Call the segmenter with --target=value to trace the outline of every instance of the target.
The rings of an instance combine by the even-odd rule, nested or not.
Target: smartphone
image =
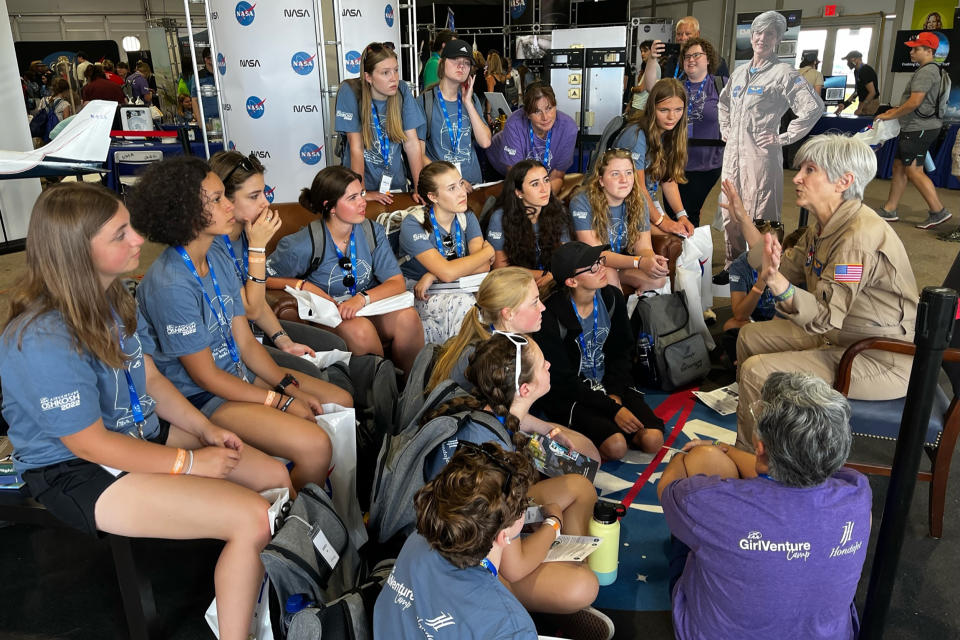
[[[679,43],[665,43],[664,50],[662,55],[669,56],[679,56],[681,47]]]

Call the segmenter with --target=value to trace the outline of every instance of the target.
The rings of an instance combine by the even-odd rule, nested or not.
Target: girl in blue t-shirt
[[[655,233],[673,233],[686,237],[693,234],[694,227],[687,217],[680,197],[678,184],[686,180],[684,173],[687,160],[687,94],[683,84],[672,78],[665,78],[658,81],[650,92],[645,110],[635,113],[628,118],[629,124],[613,143],[613,147],[631,149],[636,170],[647,188],[646,199]],[[676,215],[676,221],[667,216],[656,196],[661,187],[665,198]]]
[[[529,270],[542,290],[552,279],[549,271],[550,257],[555,249],[572,238],[573,234],[572,222],[568,211],[552,193],[547,171],[538,160],[526,159],[516,163],[508,171],[495,208],[490,216],[487,228],[487,239],[496,251],[494,267],[517,266]]]
[[[271,356],[282,366],[288,366],[307,373],[320,373],[315,366],[299,356],[307,355],[314,356],[315,350],[347,349],[342,340],[328,331],[303,323],[279,320],[266,301],[265,247],[281,225],[280,213],[270,209],[265,192],[264,167],[254,155],[245,156],[236,151],[220,151],[210,158],[211,169],[224,181],[224,193],[234,206],[233,214],[235,221],[231,232],[215,240],[211,246],[213,250],[225,252],[234,266],[233,272],[240,283],[246,316],[256,326],[251,329],[263,336]],[[293,340],[297,337],[302,343]]]
[[[404,276],[413,287],[416,298],[415,306],[423,322],[426,342],[442,344],[458,330],[464,316],[473,306],[475,299],[473,294],[454,290],[436,293],[427,293],[435,282],[450,283],[464,276],[488,272],[494,259],[494,248],[484,240],[476,217],[467,205],[466,183],[452,163],[440,161],[430,164],[422,171],[419,187],[421,197],[428,205],[407,215],[401,223],[399,242],[400,254],[409,258],[401,267]]]
[[[329,166],[318,172],[309,189],[302,189],[300,205],[321,217],[310,225],[321,225],[325,240],[322,254],[315,260],[310,226],[283,238],[267,261],[268,288],[280,289],[289,286],[307,291],[337,303],[342,321],[333,331],[343,338],[352,353],[384,355],[383,342],[391,342],[391,360],[405,371],[409,371],[417,354],[424,345],[423,326],[415,309],[409,307],[381,315],[365,317],[356,315],[365,305],[406,292],[405,282],[382,226],[365,218],[366,200],[360,176],[344,166]]]
[[[136,293],[149,327],[143,328],[157,344],[157,366],[197,408],[217,424],[228,425],[252,444],[295,463],[291,476],[295,487],[325,481],[331,461],[331,443],[325,431],[317,426],[314,416],[321,413],[323,401],[350,406],[350,394],[332,384],[312,379],[298,380],[293,371],[279,368],[253,335],[245,315],[240,286],[231,260],[223,253],[209,250],[212,244],[234,228],[233,206],[224,194],[223,183],[204,161],[193,157],[176,157],[148,166],[128,200],[133,222],[152,241],[169,245],[148,270]]]
[[[365,47],[360,59],[361,77],[344,82],[337,94],[335,130],[346,135],[348,141],[342,164],[365,178],[365,198],[385,204],[392,204],[391,190],[406,191],[409,176],[415,193],[423,164],[423,156],[417,131],[425,122],[423,111],[405,83],[400,78],[398,57],[389,43],[372,43]],[[402,157],[405,153],[412,175],[407,176]]]
[[[257,492],[276,487],[293,488],[283,465],[202,416],[159,372],[151,356],[155,345],[139,329],[137,305],[118,277],[137,268],[143,239],[131,226],[129,213],[114,193],[89,183],[62,183],[42,192],[31,213],[26,254],[26,273],[11,296],[11,312],[0,341],[3,410],[14,449],[14,464],[33,496],[62,522],[91,534],[99,531],[132,537],[167,538],[213,538],[225,541],[214,576],[221,639],[246,639],[263,574],[258,552],[269,542],[268,504]]]
[[[516,540],[504,552],[499,575],[509,583],[511,590],[528,610],[549,613],[572,613],[589,606],[596,597],[598,586],[596,575],[583,563],[565,562],[542,562],[559,533],[585,536],[597,497],[596,489],[584,476],[570,474],[537,481],[527,493],[533,501],[541,506],[547,518],[537,531],[525,538]],[[423,417],[422,425],[436,417],[469,410],[487,412],[496,417],[519,443],[518,435],[533,403],[550,390],[550,367],[536,343],[519,334],[496,333],[489,339],[478,344],[465,375],[476,387],[474,394],[455,398]],[[461,440],[481,444],[491,439],[491,430],[467,417],[454,437],[441,445],[428,458],[426,468],[438,472],[453,455]],[[557,426],[548,435],[553,438],[561,429]],[[513,449],[513,444],[494,441],[506,448]]]
[[[570,209],[577,240],[592,246],[609,245],[609,250],[604,252],[609,284],[616,286],[626,284],[641,292],[662,287],[669,273],[666,258],[655,254],[651,243],[649,217],[642,184],[634,166],[630,152],[624,149],[611,149],[602,154],[587,182],[571,199]]]

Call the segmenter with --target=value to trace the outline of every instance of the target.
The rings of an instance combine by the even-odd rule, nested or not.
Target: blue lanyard
[[[388,170],[391,167],[390,162],[391,150],[389,136],[383,132],[378,112],[375,105],[372,102],[371,105],[377,137],[380,143],[381,155]]]
[[[701,96],[705,86],[707,79],[709,79],[709,74],[700,84],[696,95],[688,100],[687,108],[688,118],[691,117],[693,105]],[[689,80],[685,80],[688,97],[692,89],[692,85]]]
[[[543,158],[540,160],[544,167],[549,170],[550,160],[551,160],[550,151],[553,128],[548,132],[546,138]],[[530,152],[533,153],[534,147],[534,134],[532,124],[529,124],[529,132]]]
[[[353,276],[354,282],[353,286],[348,287],[351,295],[356,295],[358,282],[356,271],[357,255],[355,237],[355,225],[351,230],[349,242],[350,264],[350,268],[349,272],[341,266],[345,277],[348,273]],[[338,260],[342,262],[344,255],[333,240],[331,234],[331,241],[338,257]],[[329,230],[326,231],[329,235]]]
[[[455,131],[452,124],[445,104],[446,101],[438,90],[439,98],[438,102],[448,127],[448,134],[450,137],[452,150],[454,154],[458,153],[459,142],[462,124],[462,95],[458,89],[457,98],[457,126]]]
[[[439,226],[435,217],[433,205],[429,210],[429,216],[433,229],[433,233],[436,247],[441,256],[445,258],[447,257],[444,250],[439,229]],[[458,219],[455,214],[453,221],[453,230],[455,238],[455,250],[457,258],[463,257],[464,253],[462,234],[461,226]]]
[[[240,240],[241,239],[243,255],[243,262],[240,261],[235,254],[229,235],[225,234],[221,236],[232,259],[241,284],[241,289],[245,286],[247,279],[247,274],[249,273],[248,250],[248,242],[245,233],[241,232]]]
[[[186,250],[181,246],[176,246],[175,248],[200,286],[204,298],[213,315],[217,320],[221,335],[228,349],[238,377],[244,379],[243,369],[237,348],[231,333],[226,310],[216,275],[207,255],[205,258],[213,285],[222,313],[218,312],[205,289],[202,280]]]
[[[611,218],[611,224],[608,231],[608,236],[610,240],[611,248],[614,253],[620,253],[622,244],[622,236],[617,233],[612,224],[612,216],[608,216]],[[622,219],[625,217],[626,209],[624,205],[617,205],[620,206],[624,206],[624,211],[621,217],[621,228],[625,226],[626,222]],[[613,208],[608,206],[608,211]]]
[[[145,418],[136,388],[129,370],[129,365],[125,365],[123,369],[127,384],[134,421],[140,438],[145,441],[143,428],[145,424]],[[120,348],[124,352],[124,342],[119,320],[114,312],[114,317]]]
[[[483,558],[480,562],[480,566],[481,566],[487,570],[496,578],[498,574],[498,571],[495,565],[487,558]]]
[[[598,309],[600,302],[598,294],[595,293],[594,299],[593,318],[593,336],[592,345],[596,345],[597,341],[598,325]],[[586,357],[587,351],[585,342],[582,331],[577,337],[581,349],[582,359]],[[591,380],[597,382],[596,358],[591,358],[592,375]],[[571,297],[571,303],[575,316],[579,321],[580,316],[575,303]]]

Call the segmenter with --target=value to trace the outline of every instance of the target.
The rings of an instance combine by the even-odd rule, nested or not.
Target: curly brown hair
[[[510,265],[533,269],[549,266],[553,251],[562,244],[561,238],[565,229],[569,238],[573,238],[574,234],[572,219],[562,203],[551,193],[549,202],[541,209],[538,219],[539,232],[535,238],[532,221],[528,218],[531,213],[516,192],[522,191],[525,178],[530,170],[544,167],[537,159],[525,159],[512,166],[507,173],[499,199],[495,206],[502,209],[502,221],[505,251]],[[537,245],[540,250],[540,259],[538,264],[536,252]]]
[[[418,491],[415,497],[415,507],[417,514],[417,530],[443,557],[459,568],[475,566],[488,554],[498,533],[514,524],[524,511],[528,491],[534,480],[534,468],[524,453],[505,451],[494,443],[486,443],[478,447],[460,448],[439,474]]]
[[[692,46],[699,45],[706,56],[708,60],[708,74],[714,74],[719,66],[719,57],[713,45],[706,39],[699,37],[689,39],[681,45],[681,54],[680,63],[682,64],[683,57]]]
[[[196,238],[202,230],[208,226],[211,220],[202,195],[202,182],[211,171],[207,162],[197,157],[176,156],[148,166],[127,198],[127,206],[130,212],[132,225],[150,240],[171,246],[184,245]]]
[[[609,235],[610,220],[609,207],[605,193],[600,183],[600,179],[611,161],[616,159],[629,160],[633,169],[633,159],[630,151],[625,149],[609,149],[601,155],[587,181],[581,189],[586,195],[591,209],[591,227],[597,238],[604,245]],[[650,215],[641,191],[646,187],[640,183],[639,172],[634,172],[634,185],[630,193],[624,201],[627,230],[627,240],[621,252],[632,255],[634,246],[640,235],[640,230]]]

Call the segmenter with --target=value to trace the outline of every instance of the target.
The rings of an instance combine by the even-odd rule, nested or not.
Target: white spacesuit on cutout
[[[757,219],[780,221],[783,202],[783,162],[782,147],[803,138],[825,112],[824,102],[792,66],[778,61],[776,53],[786,28],[786,19],[777,11],[767,11],[756,17],[751,25],[751,42],[754,53],[752,60],[734,70],[720,95],[718,105],[721,134],[726,143],[720,180],[731,180],[742,198],[745,206]],[[726,241],[726,265],[747,249],[738,223],[726,210],[721,209]],[[796,116],[783,134],[779,133],[781,118],[791,108]]]

